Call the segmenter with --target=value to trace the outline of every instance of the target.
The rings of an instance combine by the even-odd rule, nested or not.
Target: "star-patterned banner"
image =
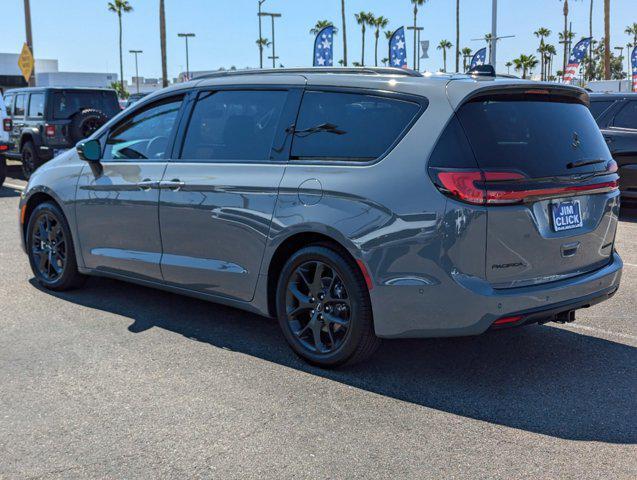
[[[317,34],[314,45],[313,62],[313,66],[325,67],[329,67],[333,66],[333,48],[334,26],[328,26],[324,28]]]
[[[403,68],[407,68],[407,55],[405,39],[404,27],[399,27],[393,34],[389,42],[389,59],[391,67]]]
[[[637,93],[637,45],[636,45],[633,50],[631,57],[632,77],[632,88],[633,92]]]
[[[474,54],[471,61],[469,70],[473,70],[475,67],[480,66],[485,64],[487,51],[486,47],[483,47]]]
[[[591,39],[592,38],[584,38],[577,43],[573,48],[568,61],[568,64],[564,73],[563,78],[564,83],[570,83],[575,77],[580,67],[581,62],[587,54]]]

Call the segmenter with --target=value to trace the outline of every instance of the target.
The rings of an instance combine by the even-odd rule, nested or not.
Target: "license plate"
[[[554,203],[551,206],[552,209],[553,225],[555,231],[562,231],[582,227],[583,223],[580,208],[580,201],[578,200],[573,201]]]

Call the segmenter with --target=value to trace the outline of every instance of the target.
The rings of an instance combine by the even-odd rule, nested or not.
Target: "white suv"
[[[4,151],[8,150],[9,146],[9,133],[8,131],[9,125],[5,123],[5,119],[9,120],[8,119],[7,113],[3,97],[0,94],[0,186],[3,184],[6,177],[6,160],[3,154]]]

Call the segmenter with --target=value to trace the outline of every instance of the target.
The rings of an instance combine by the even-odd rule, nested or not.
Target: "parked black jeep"
[[[11,149],[5,153],[6,158],[21,161],[24,176],[28,179],[38,166],[51,159],[57,154],[74,146],[78,141],[87,137],[120,111],[116,92],[112,89],[36,87],[7,90],[4,96],[8,119],[3,126],[9,133]]]
[[[590,109],[605,138],[613,157],[619,166],[620,186],[623,201],[633,202],[637,201],[637,94],[625,93],[611,93],[607,94],[590,94]]]

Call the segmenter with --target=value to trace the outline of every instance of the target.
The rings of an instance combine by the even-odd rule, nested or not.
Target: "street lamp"
[[[136,86],[138,95],[140,91],[139,87],[139,83],[138,62],[138,54],[144,53],[143,52],[143,50],[129,50],[129,53],[134,54],[135,58],[135,62],[136,80]]]
[[[258,10],[259,32],[259,44],[260,66],[261,70],[263,67],[263,54],[262,33],[262,22],[261,7],[263,3],[267,0],[258,0]]]
[[[185,39],[186,57],[186,75],[188,80],[190,80],[189,61],[189,56],[188,39],[197,36],[193,33],[178,33],[177,36]]]
[[[276,59],[278,59],[275,52],[275,24],[274,19],[283,16],[279,13],[273,13],[261,12],[258,14],[261,18],[267,16],[271,17],[272,41],[272,55],[271,57],[273,65],[273,68],[276,68]]]

